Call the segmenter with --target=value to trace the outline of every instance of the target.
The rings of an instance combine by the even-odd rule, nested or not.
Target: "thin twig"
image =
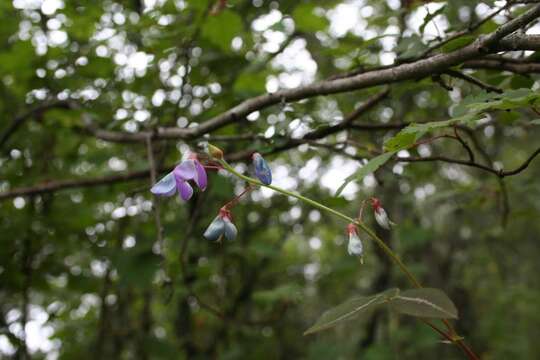
[[[50,101],[36,106],[25,112],[15,117],[12,122],[0,136],[0,147],[1,149],[9,139],[24,122],[29,119],[33,117],[38,117],[46,111],[57,108],[62,108],[69,109],[71,106],[71,102],[67,101]]]
[[[439,73],[452,67],[488,54],[506,50],[534,50],[540,47],[540,35],[511,34],[529,23],[536,20],[540,14],[540,4],[533,7],[519,16],[501,25],[493,32],[478,38],[472,43],[454,51],[435,55],[429,58],[423,58],[409,63],[399,64],[383,69],[360,74],[351,77],[332,80],[325,80],[292,89],[285,89],[251,98],[216,116],[201,123],[197,127],[183,128],[157,128],[156,139],[195,139],[203,135],[237,122],[241,121],[252,112],[257,111],[285,102],[291,102],[320,96],[347,92],[410,80],[418,80],[435,73]],[[110,131],[89,127],[89,131],[95,136],[103,140],[120,142],[139,142],[147,140],[145,132],[133,133]]]
[[[486,83],[476,78],[458,71],[449,69],[451,70],[446,70],[444,73],[450,76],[461,79],[465,81],[475,85],[487,91],[488,92],[503,93],[503,90],[499,88]]]
[[[473,25],[469,25],[466,29],[461,30],[451,35],[445,39],[431,46],[422,53],[418,58],[422,58],[428,55],[437,49],[456,39],[473,32],[479,28],[488,21],[490,20],[504,10],[511,4],[507,3],[506,5],[496,10],[486,17]]]
[[[455,138],[460,142],[467,152],[469,157],[469,161],[473,162],[475,161],[475,157],[473,152],[471,148],[469,146],[462,138],[459,134],[458,131],[458,127],[455,126],[454,129]]]
[[[156,229],[157,240],[159,251],[159,253],[163,260],[165,256],[164,253],[163,230],[163,227],[161,223],[160,210],[160,200],[156,195],[153,202],[154,218]],[[147,141],[147,156],[149,165],[150,175],[150,185],[153,186],[157,181],[157,171],[154,156],[154,150],[152,140],[152,136],[148,136]]]

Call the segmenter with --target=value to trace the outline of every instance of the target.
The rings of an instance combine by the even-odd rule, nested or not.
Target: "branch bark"
[[[23,123],[30,118],[35,117],[40,115],[44,112],[51,109],[60,108],[70,108],[71,106],[70,101],[50,101],[52,102],[45,103],[38,105],[23,113],[15,117],[11,123],[4,131],[0,136],[0,147],[1,149],[4,145]]]
[[[540,4],[533,7],[518,17],[502,25],[494,32],[479,38],[471,44],[462,48],[449,53],[439,54],[412,62],[366,72],[349,77],[321,81],[298,88],[282,90],[248,99],[234,107],[192,128],[158,128],[154,135],[147,132],[131,133],[108,131],[89,126],[89,131],[102,140],[117,142],[138,142],[145,141],[150,134],[155,139],[182,139],[187,140],[196,138],[243,119],[252,112],[261,110],[283,102],[291,102],[323,95],[340,93],[409,80],[416,80],[437,73],[470,60],[474,60],[487,54],[508,50],[535,50],[540,49],[540,36],[519,34],[508,35],[540,17]]]

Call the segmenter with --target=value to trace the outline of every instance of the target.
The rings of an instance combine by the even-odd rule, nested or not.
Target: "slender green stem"
[[[387,256],[391,258],[394,262],[406,276],[415,287],[420,288],[421,286],[419,282],[395,253],[386,245],[382,239],[377,236],[374,232],[361,222],[311,199],[290,191],[271,185],[265,185],[258,180],[239,173],[233,167],[223,160],[219,160],[224,169],[249,183],[259,186],[266,187],[284,195],[296,198],[304,202],[322,210],[330,213],[350,223],[353,223],[358,226],[371,237],[384,252]]]
[[[384,252],[400,269],[416,289],[423,287],[401,260],[398,255],[393,252],[391,248],[368,227],[358,219],[354,219],[342,213],[304,196],[272,185],[266,185],[258,180],[242,174],[238,172],[224,160],[220,159],[219,162],[225,170],[251,184],[268,188],[287,196],[293,197],[322,210],[330,213],[350,223],[353,223],[362,229]],[[457,338],[455,330],[447,320],[443,319],[444,324],[446,325],[450,333],[445,336],[449,340],[464,351],[468,358],[475,360],[479,359],[477,355],[459,338]]]

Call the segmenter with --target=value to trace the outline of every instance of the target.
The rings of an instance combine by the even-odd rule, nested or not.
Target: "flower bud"
[[[356,226],[352,223],[347,226],[347,232],[349,237],[348,248],[348,254],[352,256],[362,256],[363,252],[363,246],[361,241],[358,235]]]
[[[272,177],[271,170],[267,163],[264,159],[260,154],[256,152],[252,156],[256,177],[265,185],[270,185],[272,181]]]
[[[209,143],[208,144],[208,152],[213,158],[218,159],[223,159],[224,155],[223,151],[219,148]]]
[[[382,206],[381,205],[380,199],[372,197],[374,198],[371,198],[371,204],[374,211],[374,216],[377,223],[382,227],[388,230],[390,230],[391,227],[395,225],[389,218],[386,212]]]

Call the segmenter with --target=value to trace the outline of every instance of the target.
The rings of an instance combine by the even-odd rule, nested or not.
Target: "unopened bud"
[[[209,143],[208,144],[208,152],[213,158],[218,159],[223,159],[224,154],[222,150],[219,148]]]
[[[267,163],[264,159],[260,154],[256,152],[252,156],[256,176],[262,183],[266,185],[270,185],[272,181],[272,175],[271,170]]]
[[[354,256],[359,256],[361,257],[363,253],[363,246],[358,234],[356,226],[353,224],[349,224],[347,227],[347,231],[349,238],[348,247],[348,251],[349,255]]]
[[[376,198],[371,198],[371,202],[374,212],[375,219],[378,224],[382,227],[388,230],[390,230],[392,226],[393,226],[397,225],[391,221],[388,216],[386,212],[382,206],[380,200]]]

